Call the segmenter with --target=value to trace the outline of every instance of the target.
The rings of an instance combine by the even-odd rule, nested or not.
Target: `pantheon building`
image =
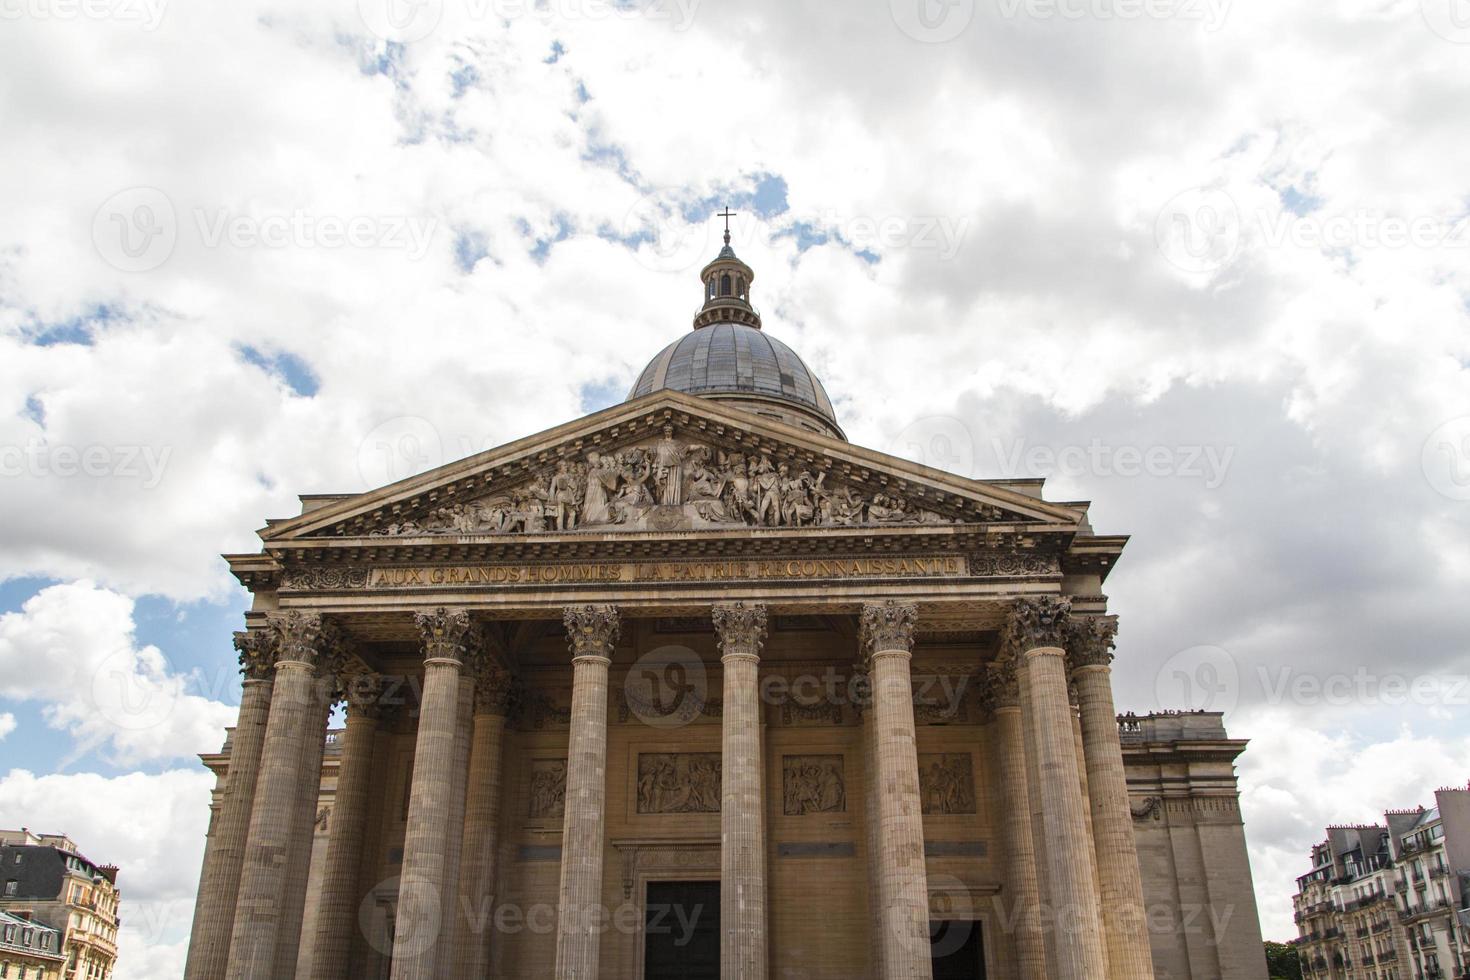
[[[754,274],[730,247],[701,270],[702,306],[691,329],[652,359],[624,403],[368,493],[302,496],[301,514],[267,522],[259,552],[226,557],[254,601],[235,640],[244,681],[239,718],[220,751],[202,756],[218,778],[188,957],[188,980],[428,980],[436,978],[895,980],[1264,980],[1266,974],[1233,766],[1245,743],[1227,736],[1218,713],[1117,714],[1110,678],[1117,626],[1103,590],[1127,538],[1093,531],[1086,503],[1046,501],[1040,480],[972,480],[850,444],[821,383],[792,350],[766,332],[750,297]]]

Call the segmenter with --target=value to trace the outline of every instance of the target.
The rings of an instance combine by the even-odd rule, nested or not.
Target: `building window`
[[[13,879],[6,882],[4,892],[5,896],[9,897],[17,895],[18,887],[19,882]]]
[[[720,284],[720,295],[727,296],[731,295],[732,289],[732,281],[730,275],[728,273],[721,275]]]

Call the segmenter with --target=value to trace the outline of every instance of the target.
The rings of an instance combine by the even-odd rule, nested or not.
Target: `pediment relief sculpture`
[[[680,530],[743,527],[831,527],[946,524],[1020,519],[986,504],[962,518],[917,505],[899,491],[868,492],[834,482],[828,472],[815,466],[773,461],[769,453],[728,452],[703,444],[677,440],[668,426],[659,440],[618,450],[592,451],[548,465],[526,481],[468,500],[440,506],[418,516],[400,516],[369,531],[374,536],[541,533],[586,530]]]

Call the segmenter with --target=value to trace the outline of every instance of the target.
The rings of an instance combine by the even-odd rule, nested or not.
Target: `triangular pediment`
[[[634,532],[689,532],[756,528],[803,529],[998,524],[1078,529],[1086,519],[1084,507],[1046,502],[1002,485],[964,478],[758,416],[723,403],[671,391],[661,391],[363,494],[315,500],[306,514],[272,524],[260,534],[268,544],[308,539],[394,539]]]

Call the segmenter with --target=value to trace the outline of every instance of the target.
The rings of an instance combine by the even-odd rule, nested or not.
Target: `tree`
[[[1269,976],[1274,980],[1302,980],[1301,968],[1297,950],[1293,945],[1265,940],[1264,946]]]

